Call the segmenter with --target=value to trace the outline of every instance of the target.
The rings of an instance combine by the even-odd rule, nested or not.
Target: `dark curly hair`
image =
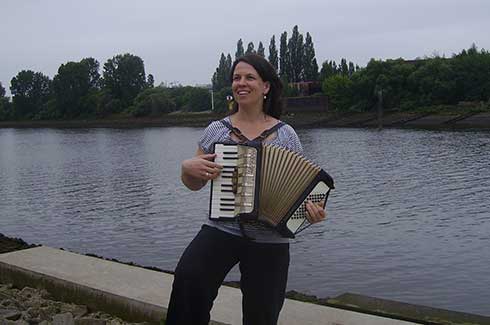
[[[247,54],[236,59],[233,64],[231,70],[230,80],[233,80],[233,76],[236,65],[240,62],[244,62],[253,66],[263,80],[270,83],[270,88],[266,98],[264,100],[263,109],[264,113],[279,119],[281,115],[283,107],[283,100],[282,96],[283,86],[281,80],[280,80],[274,67],[262,56],[255,54]],[[234,103],[232,114],[238,111],[238,104]]]

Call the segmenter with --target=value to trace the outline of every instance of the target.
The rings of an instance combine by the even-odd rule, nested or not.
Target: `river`
[[[342,129],[298,129],[307,157],[319,164],[333,176],[336,186],[327,203],[328,220],[309,228],[292,241],[291,250],[292,256],[288,288],[322,297],[331,297],[347,292],[490,316],[490,131],[453,131]],[[131,129],[0,129],[0,232],[7,236],[22,238],[28,242],[62,248],[81,253],[91,253],[127,262],[173,270],[183,250],[207,216],[209,188],[198,192],[190,192],[180,182],[180,162],[194,154],[202,128],[164,127]],[[234,268],[227,280],[238,280],[238,273]]]

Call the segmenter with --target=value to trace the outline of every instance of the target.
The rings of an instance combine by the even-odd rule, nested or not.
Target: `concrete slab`
[[[164,317],[169,300],[173,275],[154,271],[42,246],[4,254],[0,254],[0,281],[12,283],[18,286],[29,286],[45,288],[54,296],[60,299],[84,304],[92,308],[97,308],[132,321],[150,321],[157,322]],[[307,325],[319,324],[332,325],[405,325],[417,323],[366,314],[354,311],[308,303],[287,299],[280,317],[279,324],[284,325],[296,324]],[[239,289],[222,286],[212,311],[211,316],[214,324],[241,324],[241,293]]]
[[[406,126],[423,127],[435,127],[442,126],[458,117],[458,115],[429,115],[405,123]]]
[[[490,127],[490,113],[481,113],[473,115],[472,115],[464,119],[460,120],[453,124],[457,127],[464,128],[476,128],[489,129]]]

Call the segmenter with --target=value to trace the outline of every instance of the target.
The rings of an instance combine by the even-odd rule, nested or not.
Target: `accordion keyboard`
[[[232,181],[233,177],[233,173],[238,161],[238,147],[235,145],[216,144],[215,149],[216,157],[214,162],[223,166],[220,176],[213,181],[211,198],[212,196],[211,205],[210,218],[214,219],[233,218],[235,217],[236,196],[233,192],[233,185]]]

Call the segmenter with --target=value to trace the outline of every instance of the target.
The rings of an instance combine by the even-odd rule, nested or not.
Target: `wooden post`
[[[382,130],[383,126],[382,119],[383,121],[383,96],[382,89],[380,89],[377,93],[378,100],[377,111],[378,126],[378,130]]]

